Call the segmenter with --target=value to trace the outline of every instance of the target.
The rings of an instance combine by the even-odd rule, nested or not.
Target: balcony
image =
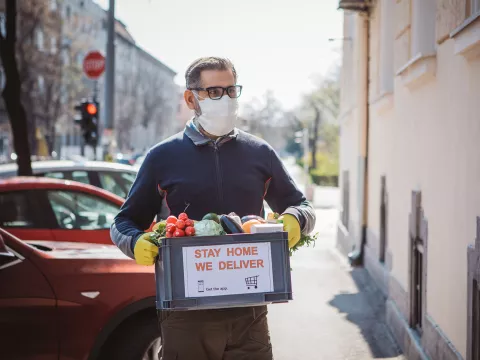
[[[339,9],[351,11],[362,12],[366,12],[370,8],[372,4],[372,0],[340,0],[339,3]]]

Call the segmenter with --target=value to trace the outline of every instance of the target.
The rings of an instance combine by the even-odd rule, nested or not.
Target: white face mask
[[[202,101],[198,101],[200,107],[201,113],[197,118],[198,121],[205,131],[215,136],[223,136],[229,134],[234,129],[237,118],[238,108],[238,99],[232,98],[225,94],[220,100],[214,100],[207,98]],[[198,100],[197,94],[196,99]]]

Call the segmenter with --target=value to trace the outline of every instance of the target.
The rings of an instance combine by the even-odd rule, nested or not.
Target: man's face
[[[200,87],[205,89],[212,87],[224,87],[224,88],[235,85],[235,79],[232,70],[228,69],[229,70],[205,70],[201,72],[200,81]],[[193,93],[191,90],[186,90],[184,94],[184,98],[186,102],[189,109],[194,110],[199,114],[199,109]],[[208,92],[204,90],[196,91],[198,95],[198,99],[200,102],[204,100],[209,98]],[[226,93],[224,96],[228,96]]]

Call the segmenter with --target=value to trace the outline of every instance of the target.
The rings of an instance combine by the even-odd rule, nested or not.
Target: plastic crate
[[[163,238],[155,266],[156,288],[156,308],[162,310],[194,310],[264,305],[274,303],[287,302],[292,299],[290,264],[288,245],[288,235],[286,232],[247,234],[175,238]]]

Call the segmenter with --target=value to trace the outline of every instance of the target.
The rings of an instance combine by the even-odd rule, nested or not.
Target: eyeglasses
[[[205,91],[207,92],[210,99],[214,100],[218,100],[222,98],[225,93],[231,98],[238,98],[241,94],[242,90],[242,86],[240,85],[234,85],[236,86],[223,87],[219,87],[197,88],[191,88],[188,90],[201,91]]]

